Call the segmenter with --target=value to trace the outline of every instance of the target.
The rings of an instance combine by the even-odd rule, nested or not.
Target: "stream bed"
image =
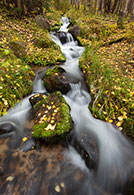
[[[63,24],[58,34],[54,33],[51,34],[53,40],[60,46],[64,56],[66,57],[66,62],[60,66],[65,69],[68,80],[70,81],[71,89],[64,97],[71,109],[71,115],[74,123],[72,131],[64,142],[52,145],[46,145],[39,142],[35,142],[31,135],[31,131],[33,124],[30,115],[31,106],[29,100],[31,96],[37,93],[47,93],[42,81],[45,69],[37,71],[33,88],[33,93],[11,110],[9,110],[8,114],[0,118],[0,128],[6,130],[5,132],[0,134],[0,189],[0,195],[34,195],[38,194],[43,195],[98,195],[129,195],[130,193],[131,180],[134,173],[134,146],[116,127],[109,123],[98,120],[93,117],[88,108],[91,98],[83,77],[82,73],[79,68],[79,59],[85,49],[81,46],[78,46],[77,42],[68,31],[69,22],[68,18],[62,17]],[[25,142],[21,142],[24,137],[29,139]],[[64,44],[60,41],[64,38]]]

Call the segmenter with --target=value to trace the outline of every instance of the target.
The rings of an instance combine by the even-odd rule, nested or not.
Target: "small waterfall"
[[[68,32],[66,31],[68,31],[67,27],[69,26],[70,22],[68,18],[66,17],[62,17],[62,20],[63,24],[60,29],[60,31]]]
[[[37,71],[34,81],[33,86],[33,93],[42,93],[46,92],[46,90],[44,86],[43,87],[43,83],[42,76],[40,76],[40,71]]]

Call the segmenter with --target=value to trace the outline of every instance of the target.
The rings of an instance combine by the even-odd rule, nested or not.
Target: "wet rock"
[[[73,130],[71,133],[68,138],[69,138],[71,144],[75,149],[81,156],[84,160],[86,164],[89,169],[96,169],[98,160],[99,160],[98,146],[95,138],[91,133],[89,134],[83,130],[81,134],[78,136],[75,135],[75,133],[73,133]]]
[[[23,143],[20,148],[21,151],[26,152],[33,149],[33,147],[34,149],[36,145],[35,144],[34,140],[33,139],[29,139],[24,142]]]
[[[35,123],[35,124],[33,127],[33,134],[32,134],[34,138],[43,140],[44,141],[47,143],[53,143],[60,139],[64,138],[70,131],[72,128],[72,121],[70,113],[70,108],[62,95],[59,91],[54,93],[53,93],[47,97],[42,100],[37,102],[33,107],[33,115]]]
[[[12,122],[8,121],[3,121],[5,122],[1,122],[0,125],[0,137],[6,137],[11,135],[15,132],[16,132],[18,128],[17,125]]]
[[[15,56],[19,57],[17,58],[22,58],[26,56],[27,52],[26,54],[25,46],[19,41],[20,42],[10,42],[10,44],[9,44],[11,49],[12,49],[13,52]]]
[[[32,107],[37,103],[40,101],[41,101],[47,97],[48,96],[44,93],[39,93],[37,94],[36,94],[33,96],[29,98],[30,104],[31,102]]]
[[[70,32],[73,36],[77,37],[80,36],[81,32],[80,27],[77,25],[75,26],[71,28],[70,27],[69,34]]]
[[[35,19],[37,26],[38,26],[43,29],[45,29],[49,31],[50,31],[50,25],[47,19],[45,18],[41,15],[37,16],[36,15]]]
[[[66,94],[71,88],[70,84],[69,83],[69,82],[65,76],[65,70],[63,68],[56,66],[56,67],[52,69],[48,69],[45,74],[44,77],[44,85],[48,92],[52,92],[59,91],[64,94]]]
[[[58,37],[60,40],[62,44],[64,44],[68,42],[68,40],[67,33],[65,32],[56,32],[54,35]]]

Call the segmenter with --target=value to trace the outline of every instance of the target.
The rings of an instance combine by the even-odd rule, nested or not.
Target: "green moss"
[[[69,113],[70,112],[70,108],[69,107],[66,103],[62,103],[61,108],[61,117],[62,119],[60,123],[58,125],[57,123],[56,130],[58,134],[59,135],[63,134],[65,131],[66,129],[67,133],[72,127],[72,119]]]
[[[35,119],[35,123],[36,123],[33,127],[33,137],[35,137],[37,139],[42,139],[46,141],[47,142],[52,142],[55,140],[63,138],[72,128],[72,119],[70,113],[70,108],[62,95],[58,90],[57,92],[53,93],[50,95],[45,99],[39,102],[33,107]],[[40,117],[37,116],[41,115],[40,116]]]
[[[0,73],[0,116],[6,114],[7,110],[14,105],[25,96],[31,93],[32,92],[33,82],[34,73],[31,68],[24,63],[14,55],[12,51],[10,49],[3,45],[2,49],[1,47],[0,50],[0,68],[1,66]]]
[[[40,48],[51,48],[55,49],[60,50],[59,46],[54,42],[50,39],[46,38],[48,39],[44,38],[45,39],[40,38],[37,38],[37,40],[36,38],[34,42],[35,46],[36,46]]]
[[[64,97],[63,96],[60,91],[57,91],[56,94],[61,102],[67,105],[68,105]],[[68,107],[69,107],[70,106],[68,106]]]
[[[58,66],[53,67],[55,68],[49,68],[45,73],[46,76],[51,76],[55,74],[53,73],[62,73],[66,71],[62,68]]]
[[[33,131],[34,129],[32,136],[33,134],[33,137],[37,138],[41,138],[42,137],[42,133],[45,127],[46,128],[47,127],[47,123],[45,122],[41,124],[37,124],[33,126]]]

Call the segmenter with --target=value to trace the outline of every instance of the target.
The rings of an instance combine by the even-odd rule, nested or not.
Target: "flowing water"
[[[115,127],[111,124],[95,119],[90,112],[88,108],[91,98],[84,81],[82,73],[79,68],[79,59],[85,49],[79,46],[67,29],[69,22],[68,18],[62,17],[63,24],[60,30],[62,34],[64,34],[66,40],[63,45],[55,32],[51,34],[53,40],[60,46],[64,56],[66,57],[66,62],[62,66],[66,70],[67,76],[71,84],[71,90],[64,96],[71,108],[71,115],[74,122],[74,128],[68,140],[68,150],[63,151],[64,162],[66,165],[69,161],[69,167],[59,175],[57,180],[67,178],[69,173],[73,175],[75,170],[79,168],[85,175],[83,182],[75,188],[75,183],[71,187],[71,180],[68,181],[68,194],[71,195],[77,194],[78,195],[99,195],[103,194],[116,195],[128,195],[131,181],[131,176],[134,170],[134,145]],[[31,106],[29,102],[29,96],[15,107],[9,111],[7,115],[3,116],[0,120],[0,127],[5,128],[6,132],[5,137],[13,134],[12,129],[16,129],[19,136],[23,137],[26,122],[29,116]],[[31,96],[36,93],[45,93],[46,91],[42,83],[42,79],[44,72],[38,71],[34,81],[33,92]],[[57,194],[55,191],[48,194],[54,195]],[[37,194],[32,192],[23,194]],[[70,163],[72,164],[73,168],[71,168]],[[4,138],[2,134],[0,138]]]

